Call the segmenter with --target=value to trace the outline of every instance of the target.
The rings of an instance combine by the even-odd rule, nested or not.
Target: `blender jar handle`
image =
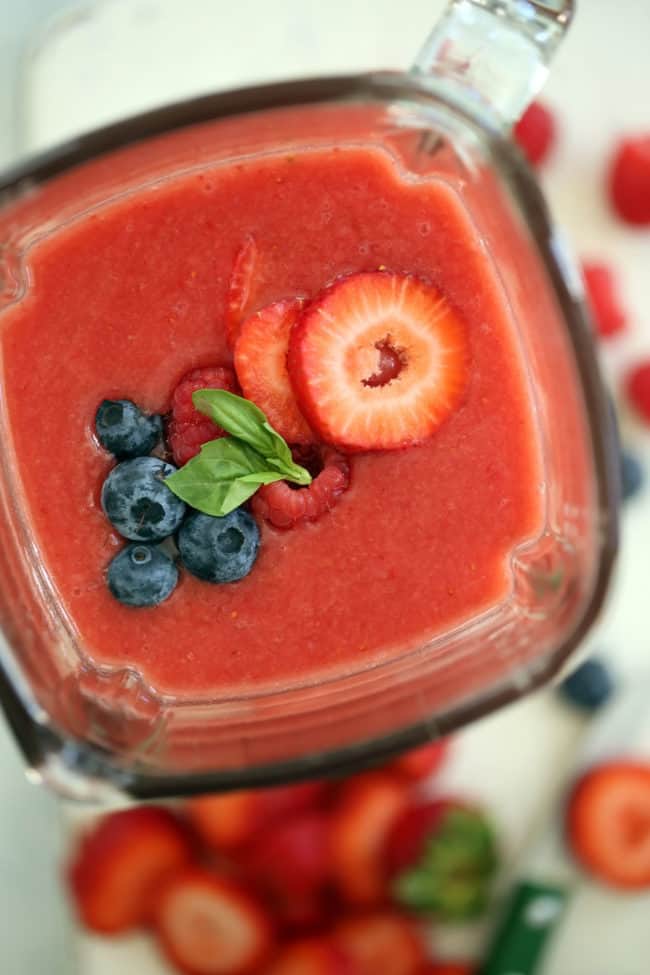
[[[574,10],[574,0],[452,0],[428,38],[411,69],[412,73],[423,80],[430,78],[438,90],[464,108],[502,128],[506,128],[516,121],[544,83],[548,73],[548,66],[571,21]]]

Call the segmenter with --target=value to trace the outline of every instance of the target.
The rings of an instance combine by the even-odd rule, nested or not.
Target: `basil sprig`
[[[223,516],[238,507],[256,492],[260,486],[284,479],[303,486],[311,483],[312,478],[307,470],[294,462],[288,445],[269,423],[264,413],[250,401],[222,389],[200,389],[193,394],[193,403],[198,410],[208,416],[230,435],[203,444],[199,454],[164,481],[174,494],[196,509],[212,516]]]

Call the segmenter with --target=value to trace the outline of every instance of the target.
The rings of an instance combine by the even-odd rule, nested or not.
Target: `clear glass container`
[[[486,611],[408,651],[328,674],[243,693],[182,697],[162,693],[133,665],[116,667],[96,664],[61,604],[40,555],[14,462],[6,399],[0,400],[0,617],[3,633],[0,698],[29,765],[56,788],[71,795],[99,797],[114,790],[142,798],[269,784],[362,766],[456,728],[543,684],[558,672],[593,622],[605,595],[617,544],[618,461],[608,401],[595,361],[579,282],[531,173],[507,135],[507,127],[539,85],[549,53],[564,25],[549,5],[460,1],[431,37],[411,75],[383,74],[304,80],[218,94],[167,107],[95,132],[6,174],[0,185],[0,331],[4,315],[30,299],[32,253],[76,221],[103,214],[120,197],[175,180],[181,172],[173,144],[152,139],[186,127],[209,125],[216,137],[204,140],[198,127],[192,170],[204,174],[235,159],[247,162],[324,146],[378,146],[398,161],[406,179],[443,179],[463,203],[508,301],[525,365],[542,456],[544,524],[537,537],[513,548],[508,557],[510,585],[507,597]],[[475,57],[459,72],[463,52],[497,29],[488,64]],[[524,6],[538,11],[539,25],[527,17],[524,31],[511,12]],[[517,69],[504,75],[488,70],[499,53]],[[125,151],[118,171],[110,153]],[[278,118],[299,120],[278,126]]]

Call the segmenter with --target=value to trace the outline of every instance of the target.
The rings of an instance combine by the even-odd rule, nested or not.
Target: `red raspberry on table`
[[[230,392],[237,392],[237,383],[233,370],[226,366],[213,366],[194,369],[183,376],[173,393],[172,402],[172,414],[168,429],[168,442],[176,464],[180,467],[197,454],[204,443],[218,438],[224,435],[224,431],[209,418],[195,408],[192,399],[192,394],[202,388],[224,389]]]
[[[324,448],[321,455],[323,467],[307,487],[293,488],[285,480],[262,486],[254,496],[251,503],[254,514],[259,518],[263,518],[278,528],[292,528],[301,523],[315,521],[334,507],[349,485],[350,475],[349,460],[332,448]],[[296,456],[297,463],[302,463],[300,456]]]
[[[650,226],[650,133],[621,140],[616,147],[611,163],[608,177],[609,183],[608,189],[611,203],[618,216],[627,223],[639,226]]]
[[[601,338],[610,338],[624,330],[627,323],[627,316],[620,303],[616,285],[616,278],[610,267],[600,262],[590,262],[584,261],[582,267],[588,301],[591,308],[594,324],[596,331]]]
[[[650,424],[650,359],[645,359],[633,366],[626,374],[624,382],[625,390],[629,401],[639,415],[646,423]]]
[[[543,163],[549,155],[555,141],[557,128],[554,116],[548,107],[534,100],[529,106],[514,127],[513,133],[515,140],[526,156],[531,165],[537,166]]]

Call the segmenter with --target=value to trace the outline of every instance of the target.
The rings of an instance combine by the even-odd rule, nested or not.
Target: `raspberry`
[[[624,385],[629,400],[640,416],[646,423],[650,424],[650,360],[646,359],[634,366],[626,375]]]
[[[555,141],[556,127],[554,116],[548,108],[539,102],[532,102],[516,124],[513,132],[515,140],[526,156],[531,165],[536,166],[541,164],[548,156]]]
[[[610,165],[609,178],[609,193],[611,204],[620,218],[627,223],[640,226],[650,225],[650,134],[623,139],[617,146]]]
[[[616,281],[613,272],[606,264],[594,262],[584,262],[582,267],[587,295],[592,312],[595,327],[598,334],[601,338],[609,338],[624,330],[627,321],[625,313],[620,304],[616,288]]]
[[[350,474],[349,460],[332,448],[325,447],[318,455],[323,467],[309,486],[295,489],[289,486],[285,480],[262,486],[252,499],[253,511],[257,517],[263,518],[278,528],[292,528],[301,523],[315,521],[337,504],[339,499],[349,486]],[[296,456],[297,463],[301,462],[300,456]]]
[[[195,369],[187,373],[180,381],[172,396],[172,414],[168,430],[168,441],[176,464],[180,467],[197,454],[204,443],[222,436],[226,433],[208,417],[196,410],[192,401],[192,394],[201,388],[224,389],[230,392],[237,392],[236,379],[233,370],[226,366],[215,366]]]

